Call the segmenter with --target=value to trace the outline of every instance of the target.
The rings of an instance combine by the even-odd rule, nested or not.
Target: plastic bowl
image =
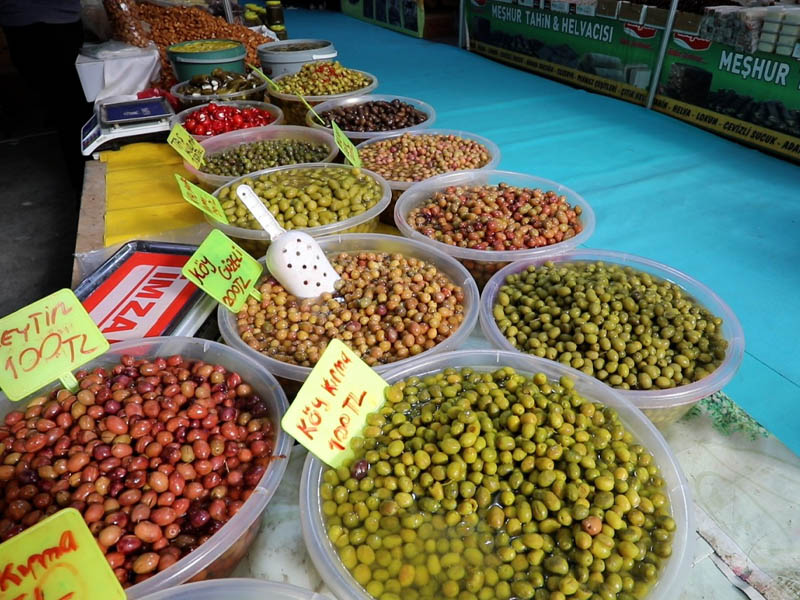
[[[265,102],[253,101],[234,101],[232,102],[220,102],[215,104],[222,106],[232,106],[240,109],[251,108],[257,108],[267,111],[274,116],[274,121],[265,127],[273,126],[282,124],[284,119],[282,110],[277,106]],[[170,129],[177,123],[183,125],[187,119],[189,115],[201,109],[211,102],[196,106],[193,106],[178,113],[170,119]],[[217,136],[210,136],[192,135],[193,138],[199,141],[210,139]]]
[[[305,124],[307,108],[298,96],[281,92],[269,85],[268,92],[271,100],[283,110],[287,124],[301,125]],[[315,106],[324,102],[368,94],[378,87],[378,79],[370,73],[363,71],[353,70],[371,79],[371,83],[365,87],[345,93],[323,96],[303,96],[310,106]],[[280,80],[291,74],[287,74],[274,78],[275,83],[279,84]]]
[[[319,39],[294,39],[263,44],[256,49],[259,57],[263,72],[271,77],[295,73],[306,63],[324,60],[335,60],[338,53],[331,41]],[[313,47],[300,50],[295,49],[304,45],[310,45]]]
[[[492,141],[479,135],[464,131],[445,129],[420,129],[414,128],[408,131],[376,136],[357,145],[359,153],[365,147],[383,140],[406,135],[452,135],[478,142],[488,150],[491,160],[481,168],[463,172],[493,170],[499,165],[501,158],[500,148]],[[388,180],[390,186],[392,190],[392,203],[382,217],[382,221],[388,224],[395,224],[394,218],[397,203],[404,192],[422,182],[408,182]],[[439,176],[435,176],[422,181],[429,182]],[[440,176],[451,174],[447,173]]]
[[[481,301],[481,327],[485,336],[494,347],[522,354],[501,333],[494,320],[492,312],[496,297],[507,276],[524,270],[531,265],[538,265],[548,260],[558,263],[585,262],[599,261],[627,266],[649,273],[680,286],[686,293],[712,313],[723,320],[722,331],[728,345],[725,359],[716,370],[697,382],[669,389],[659,390],[614,390],[642,411],[657,427],[662,428],[676,421],[702,399],[720,390],[731,381],[741,363],[745,347],[744,334],[740,323],[733,311],[718,295],[702,283],[671,267],[642,257],[615,251],[587,249],[572,252],[554,257],[544,257],[519,261],[507,266],[493,276],[483,290]]]
[[[552,380],[557,380],[564,374],[575,380],[575,387],[583,396],[616,409],[621,420],[639,442],[652,453],[662,472],[676,525],[672,554],[660,573],[659,581],[647,596],[645,600],[670,600],[678,597],[681,587],[685,584],[694,554],[695,533],[693,508],[688,483],[676,458],[659,432],[634,406],[613,389],[574,369],[549,361],[517,353],[492,350],[472,350],[453,352],[415,361],[384,374],[384,378],[389,384],[413,376],[422,376],[438,372],[444,369],[469,367],[479,371],[492,371],[500,367],[509,366],[524,374],[544,373]],[[310,453],[306,460],[300,483],[300,503],[302,532],[308,552],[321,577],[337,597],[355,600],[372,600],[371,596],[358,584],[342,563],[335,548],[328,537],[321,509],[319,487],[325,466]]]
[[[570,251],[579,245],[586,243],[595,230],[595,215],[591,207],[579,194],[567,187],[553,181],[521,173],[486,169],[465,171],[437,176],[412,186],[399,198],[394,211],[394,222],[403,235],[414,239],[423,240],[457,258],[468,268],[475,278],[479,288],[483,287],[493,274],[510,262],[525,259],[549,257]],[[574,237],[556,244],[544,247],[509,251],[482,250],[463,248],[436,241],[411,228],[406,219],[411,210],[427,202],[434,194],[451,186],[471,185],[496,185],[500,183],[506,183],[516,186],[552,190],[567,197],[570,204],[580,206],[582,210],[581,221],[583,225],[583,231]]]
[[[266,140],[281,139],[294,139],[327,146],[328,154],[322,162],[332,162],[338,156],[339,150],[332,134],[303,127],[287,125],[270,125],[263,127],[251,128],[233,131],[209,138],[201,143],[207,155],[215,154],[231,148],[245,144]],[[209,191],[213,191],[247,175],[237,176],[224,176],[212,174],[198,170],[184,160],[184,168],[198,179],[202,187]]]
[[[148,596],[141,600],[222,600],[226,598],[233,598],[237,600],[329,600],[328,596],[323,596],[312,591],[291,585],[253,579],[231,578],[189,584],[161,591]]]
[[[390,199],[390,188],[384,179],[378,175],[365,169],[360,170],[373,177],[382,186],[382,197],[373,207],[363,213],[338,222],[311,228],[302,228],[303,231],[316,238],[329,235],[348,233],[369,233],[376,230],[378,223],[378,217],[388,204]],[[269,245],[269,235],[262,229],[249,229],[223,224],[210,217],[206,216],[207,222],[230,237],[251,254],[257,258],[264,256]],[[259,171],[236,179],[227,185],[233,185],[247,177],[251,178],[277,171],[304,168],[331,168],[352,169],[352,167],[327,163],[311,163],[300,165],[292,165]],[[213,195],[218,196],[221,188],[226,185],[215,191]]]
[[[245,73],[246,50],[243,43],[235,40],[219,39],[211,40],[195,40],[177,43],[167,47],[166,52],[178,80],[187,80],[197,75],[209,74],[216,68],[238,73]],[[199,51],[188,51],[183,48],[198,42],[227,42],[230,47],[222,49]]]
[[[348,107],[375,101],[381,101],[390,102],[395,99],[408,104],[428,115],[427,120],[417,125],[410,127],[380,132],[365,132],[343,131],[346,136],[356,144],[373,138],[405,133],[410,131],[427,129],[432,126],[436,118],[436,112],[432,106],[420,100],[412,98],[388,94],[372,94],[327,101],[317,105],[314,110],[319,114],[326,111],[342,107]],[[311,112],[307,111],[305,121],[306,126],[325,131],[331,132],[332,128],[321,125]]]
[[[267,87],[267,83],[263,82],[253,89],[223,94],[197,95],[182,94],[179,90],[190,81],[186,80],[176,84],[170,89],[170,93],[174,95],[178,100],[183,108],[195,107],[212,102],[253,101],[261,102],[265,99]]]
[[[83,366],[82,370],[117,365],[121,356],[127,354],[139,357],[153,357],[180,354],[186,358],[197,359],[220,364],[239,373],[268,404],[269,417],[276,426],[275,457],[284,455],[285,459],[273,461],[255,491],[238,512],[217,532],[208,541],[167,569],[140,583],[126,589],[128,600],[134,600],[190,580],[202,580],[228,576],[244,556],[259,530],[261,516],[284,475],[293,442],[280,428],[280,421],[288,406],[285,394],[275,379],[257,362],[237,350],[217,342],[187,337],[155,337],[142,340],[131,340],[111,345],[108,352]],[[0,416],[24,406],[26,401],[12,403],[0,393]],[[41,395],[41,390],[30,397]],[[45,386],[49,390],[55,386]]]
[[[455,349],[464,343],[474,328],[477,321],[479,298],[477,287],[466,269],[455,259],[426,244],[396,236],[375,234],[354,234],[352,235],[333,235],[318,239],[320,245],[327,255],[343,252],[350,253],[361,251],[379,251],[391,253],[399,253],[405,256],[423,259],[431,263],[442,272],[455,284],[463,287],[465,308],[464,319],[460,327],[441,343],[414,357],[375,367],[375,371],[382,374],[400,365]],[[268,357],[249,347],[240,337],[237,326],[237,316],[227,309],[220,306],[217,317],[220,331],[226,343],[252,357],[278,378],[302,383],[311,371],[311,368],[291,364]],[[299,385],[290,386],[286,393],[299,389]]]

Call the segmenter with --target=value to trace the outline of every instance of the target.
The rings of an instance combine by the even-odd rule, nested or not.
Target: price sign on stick
[[[247,67],[249,67],[258,75],[265,81],[273,87],[277,89],[278,85],[265,74],[260,69],[253,65],[248,63]]]
[[[0,545],[0,598],[10,600],[125,600],[126,595],[106,559],[79,512],[72,508],[67,508],[45,519]]]
[[[18,401],[55,380],[60,380],[64,386],[72,390],[77,390],[77,383],[71,371],[105,352],[110,345],[72,291],[68,289],[62,289],[0,320],[0,387],[12,401]]]
[[[349,444],[352,437],[361,435],[368,414],[377,410],[383,405],[388,384],[341,341],[333,340],[328,345],[281,421],[282,428],[326,464],[335,468],[342,466],[354,456]]]
[[[175,174],[178,185],[184,200],[223,224],[229,224],[226,215],[218,199],[204,190],[190,182],[179,174]]]
[[[335,142],[346,158],[352,165],[358,168],[362,167],[362,162],[359,156],[357,149],[342,131],[336,123],[333,120],[331,123],[333,131]]]
[[[168,136],[167,143],[171,146],[190,164],[196,169],[200,169],[203,165],[205,161],[205,150],[180,123],[176,123]]]
[[[319,114],[315,110],[306,100],[303,95],[297,94],[301,101],[317,120],[320,124],[325,125],[325,122]]]
[[[219,230],[213,230],[203,242],[182,269],[182,274],[235,314],[241,309],[249,295],[260,301],[262,296],[255,287],[264,267]]]

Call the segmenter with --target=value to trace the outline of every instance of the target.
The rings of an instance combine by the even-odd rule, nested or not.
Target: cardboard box
[[[624,21],[631,22],[643,25],[648,7],[644,5],[629,3],[631,2],[622,1],[619,6],[618,19]]]
[[[87,102],[94,102],[98,94],[104,87],[104,60],[94,59],[83,55],[79,55],[76,60],[76,67],[84,93]]]
[[[620,2],[617,0],[597,0],[595,15],[603,17],[617,19]]]
[[[668,20],[669,10],[655,7],[649,6],[646,13],[644,24],[652,27],[664,29],[665,28]]]
[[[673,29],[679,32],[695,35],[699,33],[702,20],[702,16],[697,14],[682,11],[678,11],[676,14]]]

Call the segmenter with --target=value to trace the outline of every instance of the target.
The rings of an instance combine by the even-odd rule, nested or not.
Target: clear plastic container
[[[415,185],[402,194],[395,207],[394,222],[403,235],[413,239],[424,240],[458,259],[471,271],[480,289],[498,271],[510,262],[525,259],[548,257],[567,252],[588,241],[595,229],[595,215],[590,205],[576,192],[565,186],[553,181],[521,173],[486,169],[459,172],[437,176]],[[459,186],[496,185],[501,183],[507,183],[514,186],[552,190],[561,195],[565,195],[571,205],[581,206],[582,211],[581,220],[583,227],[581,233],[570,239],[548,246],[518,250],[500,251],[463,248],[435,241],[410,227],[406,218],[411,210],[427,202],[434,194],[451,186]]]
[[[444,369],[469,367],[479,371],[489,371],[508,366],[524,374],[544,373],[553,381],[565,374],[575,381],[575,388],[585,397],[616,409],[621,420],[637,440],[652,453],[666,483],[667,493],[676,525],[672,554],[660,572],[658,582],[644,600],[671,600],[678,597],[687,578],[694,554],[695,533],[693,508],[688,483],[676,458],[659,432],[632,404],[611,388],[577,370],[549,361],[517,353],[492,350],[472,350],[454,352],[414,361],[383,374],[387,382],[392,383],[413,376],[422,376],[438,372]],[[325,466],[310,453],[305,463],[300,483],[300,503],[302,532],[309,554],[321,577],[337,597],[352,600],[372,600],[371,596],[358,584],[342,563],[335,548],[328,537],[321,508],[319,487]]]
[[[426,244],[397,236],[376,234],[354,234],[352,235],[332,235],[317,240],[326,255],[364,251],[376,251],[402,254],[403,256],[423,259],[431,263],[455,284],[463,287],[465,309],[463,322],[460,327],[441,343],[414,357],[375,367],[378,374],[383,374],[399,365],[456,349],[465,342],[477,323],[479,295],[476,285],[467,271],[457,260]],[[287,363],[266,356],[249,347],[240,337],[237,326],[237,316],[230,311],[220,306],[217,317],[220,331],[226,343],[252,357],[278,378],[303,383],[312,369]],[[300,389],[299,385],[290,387],[287,393],[295,388]]]
[[[251,108],[256,108],[267,111],[274,116],[274,120],[268,126],[274,126],[282,124],[284,120],[282,111],[279,107],[265,102],[253,101],[235,101],[233,102],[220,102],[215,104],[222,106],[232,106],[240,109]],[[177,123],[183,125],[190,114],[205,107],[211,102],[188,108],[174,115],[170,120],[170,129]],[[210,139],[217,136],[210,136],[192,135],[193,138],[199,141]]]
[[[285,119],[288,124],[303,126],[307,110],[306,106],[297,95],[283,93],[269,85],[268,92],[272,102],[280,107],[284,111]],[[365,87],[345,93],[323,96],[303,96],[310,106],[315,106],[324,102],[368,94],[375,90],[378,86],[378,79],[372,73],[350,69],[364,76],[371,79],[371,83]],[[285,74],[274,79],[275,83],[279,83],[281,79],[292,74]]]
[[[265,100],[267,87],[267,83],[265,82],[252,89],[243,91],[223,94],[197,95],[184,94],[179,91],[190,81],[187,80],[174,85],[170,90],[184,108],[194,107],[212,102],[253,101],[261,102]]]
[[[226,598],[232,598],[236,600],[329,600],[329,598],[309,590],[291,585],[253,579],[232,578],[188,584],[168,589],[148,596],[142,600],[222,600]]]
[[[485,336],[494,347],[521,354],[501,333],[494,320],[492,312],[496,297],[507,276],[524,270],[532,265],[539,265],[548,260],[558,263],[587,262],[602,261],[606,263],[628,266],[651,274],[680,286],[687,294],[717,317],[723,319],[722,332],[728,343],[726,357],[717,369],[699,381],[670,389],[648,390],[614,390],[638,408],[660,429],[676,421],[702,399],[720,390],[732,380],[742,361],[745,347],[744,333],[740,323],[733,311],[718,295],[702,283],[671,267],[639,256],[608,250],[585,249],[555,256],[522,260],[509,265],[494,275],[484,288],[481,300],[481,327]]]
[[[260,517],[281,481],[287,465],[293,441],[280,427],[280,421],[288,406],[285,394],[273,376],[256,361],[240,352],[221,343],[194,338],[168,336],[126,341],[112,345],[107,353],[80,367],[84,369],[114,366],[124,354],[152,358],[180,354],[184,357],[219,364],[240,374],[243,380],[249,383],[268,406],[270,419],[276,426],[274,456],[286,457],[272,462],[255,491],[238,512],[217,532],[208,541],[167,569],[142,582],[126,589],[128,600],[136,600],[148,595],[185,582],[224,577],[230,574],[244,556],[259,530]],[[26,406],[26,402],[11,402],[0,393],[0,416]],[[42,389],[48,390],[58,386],[54,384]],[[42,393],[40,389],[32,398]]]
[[[270,125],[263,127],[250,128],[230,132],[211,137],[200,143],[208,156],[245,144],[267,140],[282,139],[293,139],[327,146],[328,154],[322,162],[333,162],[340,152],[332,134],[321,131],[316,131],[309,128],[287,125]],[[237,176],[224,176],[212,174],[198,170],[184,160],[184,168],[198,179],[202,187],[209,191],[213,191],[247,175]]]
[[[366,103],[378,101],[390,102],[394,100],[398,100],[412,106],[428,116],[427,120],[417,125],[410,127],[380,132],[368,132],[342,131],[355,144],[378,137],[400,134],[416,130],[423,130],[432,126],[436,118],[436,112],[432,106],[420,100],[412,98],[388,94],[370,94],[366,95],[327,101],[315,106],[315,110],[319,115],[323,112],[343,107],[349,107]],[[325,131],[332,132],[331,128],[321,125],[311,112],[307,111],[305,121],[306,126]]]
[[[335,60],[339,53],[330,41],[318,39],[292,39],[276,42],[272,42],[258,46],[257,51],[263,72],[272,78],[285,74],[292,74],[298,72],[303,65],[309,62],[315,62],[325,60]]]
[[[479,169],[463,172],[491,170],[496,169],[501,159],[501,149],[492,141],[479,135],[464,131],[445,129],[427,129],[417,130],[416,128],[409,131],[382,135],[374,137],[357,145],[357,149],[359,152],[365,147],[383,140],[406,135],[452,135],[478,142],[488,150],[490,157],[490,161]],[[395,225],[394,216],[396,212],[396,206],[402,194],[413,186],[422,182],[408,182],[388,180],[392,191],[392,201],[386,212],[382,216],[382,221],[388,224]],[[423,181],[430,181],[436,177],[433,177]]]
[[[379,216],[389,203],[391,192],[387,182],[381,176],[362,168],[361,171],[370,175],[382,186],[382,197],[373,207],[363,213],[338,222],[311,228],[303,228],[303,231],[316,238],[328,235],[348,233],[369,233],[376,230]],[[224,233],[250,253],[257,258],[263,257],[269,245],[269,235],[262,229],[249,229],[223,224],[210,217],[206,216],[207,222]],[[348,166],[325,163],[310,163],[299,166],[295,165],[286,166],[255,172],[232,181],[229,185],[234,185],[246,177],[252,178],[278,171],[302,168],[327,168],[352,169]],[[213,195],[218,196],[221,188],[225,185],[215,191]]]

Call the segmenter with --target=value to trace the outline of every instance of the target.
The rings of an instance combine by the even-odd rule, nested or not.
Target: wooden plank
[[[76,254],[82,253],[103,248],[106,206],[106,164],[96,160],[86,162],[75,251]],[[77,259],[75,259],[73,266],[72,286],[74,287],[82,280]]]

